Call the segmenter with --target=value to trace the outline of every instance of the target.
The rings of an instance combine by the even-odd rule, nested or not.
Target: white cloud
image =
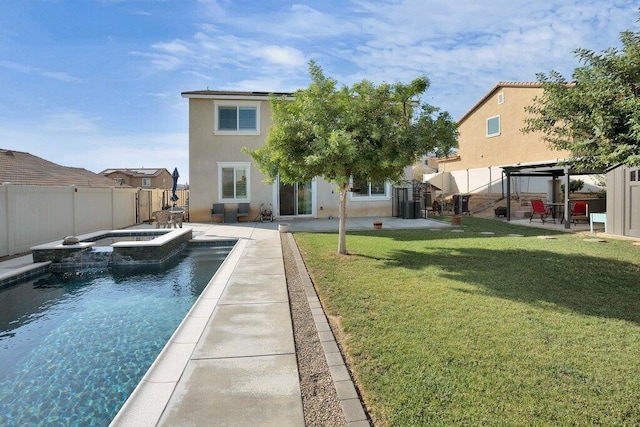
[[[604,2],[598,0],[531,2],[514,2],[510,0],[497,0],[487,3],[440,0],[355,0],[339,2],[308,3],[302,0],[295,4],[266,7],[240,8],[232,1],[201,0],[200,5],[206,9],[206,21],[198,23],[192,36],[153,44],[151,48],[154,52],[147,57],[155,68],[168,71],[180,70],[185,75],[192,76],[197,83],[215,88],[254,90],[292,90],[308,83],[306,62],[312,58],[343,85],[365,78],[374,81],[407,81],[425,73],[432,81],[433,100],[444,101],[443,106],[457,118],[477,101],[471,95],[480,97],[500,81],[533,81],[538,73],[554,69],[569,75],[578,64],[572,52],[580,46],[598,51],[617,43],[619,32],[628,28],[626,23],[635,21],[636,8],[631,0]]]
[[[294,48],[283,46],[265,46],[258,52],[258,56],[264,58],[267,62],[278,65],[298,67],[302,66],[306,63],[303,52]]]
[[[154,44],[151,47],[156,50],[169,54],[178,55],[186,55],[192,53],[191,49],[187,46],[187,43],[181,40],[174,40],[170,42],[162,42]]]
[[[53,72],[30,66],[18,63],[11,61],[0,61],[0,67],[8,69],[15,72],[26,74],[35,75],[39,75],[47,78],[61,81],[66,82],[77,82],[81,80],[65,72]]]
[[[43,117],[43,124],[42,129],[47,132],[66,133],[91,133],[99,131],[99,123],[101,119],[98,117],[89,117],[80,112],[70,111],[65,112],[53,113]]]
[[[151,53],[137,51],[133,51],[131,55],[145,58],[149,61],[153,68],[164,71],[173,71],[178,69],[184,64],[184,60],[172,55],[167,54]]]

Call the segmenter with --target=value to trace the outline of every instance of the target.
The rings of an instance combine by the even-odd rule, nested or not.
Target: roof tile
[[[112,187],[118,185],[112,180],[83,168],[67,167],[59,165],[28,153],[14,150],[0,149],[0,183],[9,182],[13,184],[24,185],[41,185],[64,186],[74,185],[78,187]]]

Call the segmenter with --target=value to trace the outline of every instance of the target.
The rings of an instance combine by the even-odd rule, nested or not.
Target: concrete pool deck
[[[280,238],[288,235],[277,232],[278,223],[249,223],[231,224],[191,224],[195,240],[238,238],[238,242],[199,299],[111,425],[116,426],[211,425],[213,419],[215,425],[252,426],[257,425],[280,426],[305,426],[304,416],[282,250]],[[309,304],[315,309],[314,319],[318,330],[323,332],[322,344],[347,423],[351,427],[369,426],[369,422],[325,317],[310,282],[307,291]],[[388,218],[383,221],[389,229],[414,228],[448,228],[449,224],[429,219],[407,220]],[[288,222],[291,231],[337,231],[337,220],[299,220]],[[356,219],[348,221],[347,230],[372,229],[372,219]],[[305,268],[300,258],[298,268]]]

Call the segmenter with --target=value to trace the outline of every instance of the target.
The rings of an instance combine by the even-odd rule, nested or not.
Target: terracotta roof
[[[114,173],[121,173],[128,176],[135,177],[151,177],[160,175],[163,171],[167,171],[170,175],[170,172],[165,168],[138,168],[134,169],[130,168],[112,168],[103,170],[100,174],[105,176]]]
[[[469,116],[481,105],[497,91],[502,88],[508,88],[506,87],[515,88],[541,88],[542,84],[538,82],[500,82],[495,86],[483,97],[466,113],[459,119],[457,123],[459,124],[463,121]]]
[[[0,183],[8,182],[13,184],[24,185],[34,185],[65,186],[74,185],[78,187],[112,187],[117,185],[114,181],[101,175],[82,168],[68,167],[62,166],[25,152],[4,149],[0,149]]]

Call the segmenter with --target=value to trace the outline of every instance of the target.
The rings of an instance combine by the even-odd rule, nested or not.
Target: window
[[[487,132],[486,136],[491,137],[500,135],[500,117],[499,115],[487,119]]]
[[[498,94],[498,104],[503,104],[504,102],[504,94],[505,93],[501,92],[499,93]]]
[[[151,186],[151,178],[142,178],[142,185],[143,187],[147,187]]]
[[[636,172],[635,170],[630,172],[630,180],[631,182],[635,182],[637,178],[637,170]]]
[[[221,202],[227,201],[231,202],[236,201],[249,201],[250,179],[250,163],[218,163],[218,193]]]
[[[215,132],[222,134],[259,134],[259,104],[255,103],[250,103],[238,102],[234,104],[225,104],[215,103]]]
[[[383,182],[372,182],[365,180],[359,179],[353,179],[353,184],[352,188],[356,191],[351,192],[354,198],[384,198],[388,197],[388,187],[387,183]]]

